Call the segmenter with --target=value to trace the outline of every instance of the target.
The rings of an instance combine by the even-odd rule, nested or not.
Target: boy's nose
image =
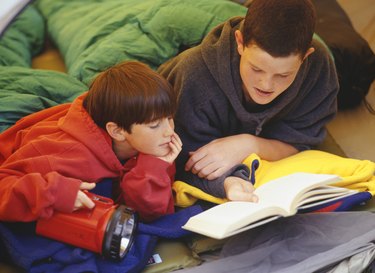
[[[164,134],[165,136],[169,136],[173,135],[174,131],[174,124],[173,120],[168,120],[168,122],[167,122]]]
[[[268,91],[272,90],[272,78],[265,75],[265,76],[262,77],[260,81],[260,86],[263,91]]]

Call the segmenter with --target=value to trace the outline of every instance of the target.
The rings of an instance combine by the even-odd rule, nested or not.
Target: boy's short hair
[[[294,54],[298,54],[303,57],[311,45],[315,27],[316,15],[314,6],[310,0],[253,0],[249,6],[242,30],[243,37],[245,46],[254,43],[273,57],[285,57]]]
[[[83,105],[86,110],[98,126],[105,129],[107,122],[115,122],[118,126],[131,133],[131,126],[134,124],[148,123],[166,117],[173,116],[176,110],[177,102],[177,96],[168,82],[160,75],[144,64],[136,61],[127,61],[116,65],[102,72],[94,79],[84,100]]]

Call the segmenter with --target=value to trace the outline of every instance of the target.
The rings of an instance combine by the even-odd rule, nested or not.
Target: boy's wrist
[[[167,168],[174,164],[172,163],[174,162],[170,163],[158,157],[151,155],[147,154],[139,153],[137,157],[137,163],[140,163],[148,168],[153,169],[160,170],[160,168]]]

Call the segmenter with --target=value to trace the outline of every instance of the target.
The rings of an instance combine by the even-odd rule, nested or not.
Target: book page
[[[357,193],[358,191],[340,187],[327,186],[323,186],[315,189],[313,189],[303,195],[298,202],[299,209],[302,205],[310,203],[316,203],[312,205],[318,204],[315,202],[322,200],[324,204],[325,203],[338,199],[343,198],[343,197]]]
[[[280,207],[287,211],[290,216],[296,213],[298,208],[298,204],[303,198],[303,194],[317,187],[340,181],[342,179],[336,175],[322,174],[300,173],[295,173],[271,181],[264,184],[257,188],[254,192],[259,197],[259,203],[263,203]]]
[[[217,239],[221,239],[234,234],[235,231],[240,228],[255,222],[269,218],[270,216],[274,216],[278,217],[287,215],[287,213],[280,208],[265,204],[248,202],[234,201],[230,201],[216,206],[190,218],[183,228],[192,231]],[[246,228],[248,229],[256,225]]]
[[[355,190],[349,190],[346,192],[338,193],[336,194],[332,194],[324,199],[322,199],[318,196],[314,196],[311,198],[309,198],[301,203],[298,208],[299,209],[305,209],[313,207],[327,203],[346,197],[347,197],[355,194],[359,192]]]
[[[305,193],[300,197],[300,201],[299,204],[301,204],[305,200],[309,200],[310,198],[314,199],[316,197],[321,197],[321,199],[325,197],[323,196],[327,196],[333,194],[337,194],[344,193],[348,192],[348,189],[340,187],[331,186],[327,185],[321,185],[323,186],[316,187]]]
[[[282,217],[283,216],[277,215],[279,216],[271,216],[260,220],[251,224],[245,226],[241,228],[235,230],[225,235],[225,237],[233,236],[234,235],[245,231],[259,226],[263,225],[267,223],[275,220]]]
[[[308,193],[307,196],[315,198],[316,193],[322,193],[333,194],[334,189],[327,189],[321,186],[331,183],[337,182],[341,180],[339,176],[333,175],[302,173],[296,173],[271,181],[257,188],[254,193],[259,197],[258,203],[234,201],[230,201],[216,206],[190,218],[182,228],[195,232],[217,239],[221,239],[276,219],[276,218],[289,216],[296,213],[298,203],[304,200],[303,194]],[[309,193],[310,190],[316,188],[320,188],[314,193]],[[339,189],[339,193],[343,190]]]

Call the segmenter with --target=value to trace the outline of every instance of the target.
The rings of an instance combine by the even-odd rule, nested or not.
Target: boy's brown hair
[[[253,0],[250,4],[245,18],[243,27],[241,31],[243,35],[244,45],[248,46],[250,43],[254,43],[273,57],[285,57],[294,54],[298,54],[303,57],[311,45],[315,27],[316,16],[315,9],[310,0]]]
[[[108,122],[113,122],[131,134],[131,126],[134,124],[148,123],[166,117],[173,116],[175,112],[177,104],[177,97],[171,86],[163,77],[143,63],[135,61],[127,61],[116,65],[100,73],[91,84],[87,95],[83,102],[83,106],[98,126],[105,129]]]

